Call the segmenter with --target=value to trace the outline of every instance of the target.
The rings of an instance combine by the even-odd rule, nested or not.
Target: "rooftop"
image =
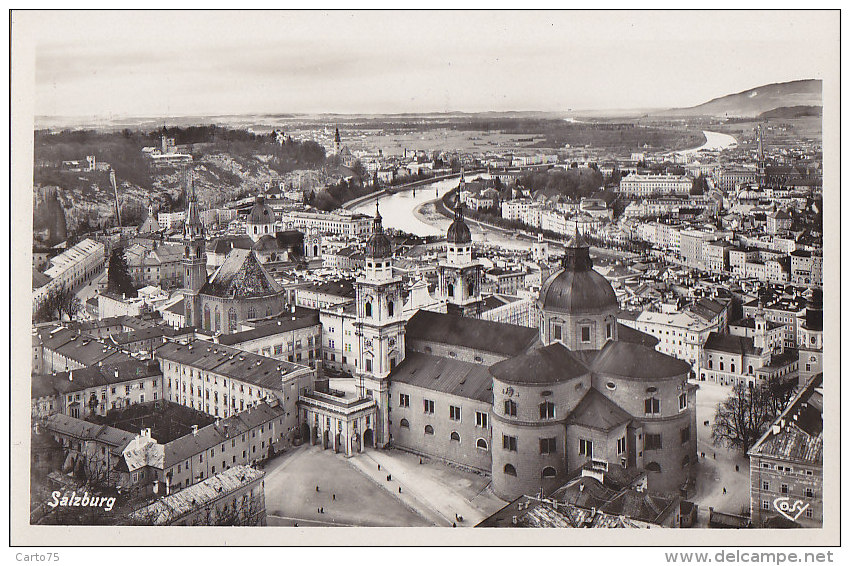
[[[522,354],[538,343],[539,335],[537,329],[502,323],[487,321],[428,311],[420,310],[411,318],[406,327],[406,340],[418,340],[449,344],[510,357]]]
[[[403,383],[466,398],[477,400],[488,403],[492,403],[492,379],[486,366],[417,352],[408,352],[403,362],[396,367],[390,376],[393,382]]]

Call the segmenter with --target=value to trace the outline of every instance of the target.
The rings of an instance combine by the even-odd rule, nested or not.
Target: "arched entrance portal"
[[[374,447],[374,431],[370,428],[365,431],[363,435],[363,447]]]

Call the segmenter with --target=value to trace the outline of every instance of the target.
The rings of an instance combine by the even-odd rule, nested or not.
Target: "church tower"
[[[391,241],[383,231],[381,215],[377,211],[373,233],[367,243],[365,255],[365,274],[356,280],[357,315],[354,323],[356,335],[360,345],[360,358],[357,362],[357,389],[359,397],[369,397],[377,400],[377,411],[376,422],[369,425],[373,429],[371,434],[376,446],[385,446],[390,442],[389,423],[389,376],[392,370],[404,360],[405,351],[403,305],[403,279],[393,274],[393,254]],[[365,440],[368,431],[363,431]]]
[[[190,326],[197,326],[201,324],[199,292],[207,281],[207,265],[206,246],[204,228],[200,218],[199,206],[193,185],[192,172],[187,170],[187,196],[188,204],[183,233],[184,245],[184,255],[182,260],[183,276],[183,289],[185,312],[185,325]]]
[[[766,166],[764,154],[762,131],[762,127],[759,123],[758,130],[758,183],[759,187],[766,187]]]
[[[339,130],[337,126],[335,129],[334,142],[333,151],[334,155],[340,156],[341,151],[341,140]]]
[[[472,244],[471,233],[463,218],[463,204],[458,202],[455,212],[455,217],[447,232],[447,255],[446,260],[439,263],[439,282],[440,294],[447,302],[447,313],[462,316],[476,318],[480,315],[483,301],[481,295],[482,265],[472,260]]]

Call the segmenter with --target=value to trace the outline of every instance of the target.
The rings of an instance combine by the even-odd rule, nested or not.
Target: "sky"
[[[833,75],[838,45],[838,18],[835,12],[477,12],[462,11],[416,12],[224,11],[194,12],[19,12],[13,15],[13,41],[31,42],[34,54],[34,111],[41,116],[179,116],[276,113],[374,113],[523,110],[564,112],[584,110],[685,107],[768,83]]]

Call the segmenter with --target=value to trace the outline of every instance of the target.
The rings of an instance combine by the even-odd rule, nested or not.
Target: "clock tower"
[[[483,301],[481,295],[482,265],[472,260],[472,244],[471,233],[463,218],[463,202],[458,202],[455,212],[455,217],[447,232],[447,255],[446,260],[439,263],[439,282],[440,294],[447,302],[447,313],[462,316],[476,318],[480,316]]]
[[[381,215],[377,211],[373,233],[367,243],[365,255],[365,274],[356,280],[356,292],[357,314],[354,324],[360,352],[356,371],[357,389],[359,397],[370,397],[377,401],[376,422],[370,425],[376,446],[385,446],[390,442],[389,425],[389,374],[403,360],[405,355],[403,305],[403,283],[401,278],[393,274],[393,254],[391,241],[383,231]]]

